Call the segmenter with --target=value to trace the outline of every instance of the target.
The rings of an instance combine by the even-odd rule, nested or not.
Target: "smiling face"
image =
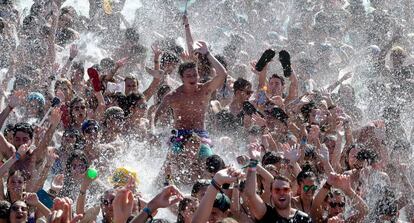
[[[290,204],[292,195],[291,188],[289,182],[282,180],[277,179],[273,182],[272,187],[272,192],[273,202],[276,208],[280,210],[284,210],[288,208],[290,208]]]
[[[317,188],[316,183],[314,178],[306,178],[308,179],[303,179],[299,186],[300,186],[301,197],[309,200],[313,199],[313,197]]]
[[[14,135],[14,146],[17,148],[26,143],[31,144],[29,143],[30,139],[30,135],[28,133],[20,131],[17,131]]]
[[[199,78],[198,73],[196,68],[195,67],[193,68],[188,68],[184,71],[182,76],[181,78],[184,86],[196,86],[199,81]]]
[[[269,81],[269,88],[273,96],[282,96],[283,90],[283,86],[282,81],[278,78],[271,78]]]
[[[22,201],[16,201],[10,208],[10,217],[9,219],[11,223],[26,223],[28,219],[28,207],[26,203]]]

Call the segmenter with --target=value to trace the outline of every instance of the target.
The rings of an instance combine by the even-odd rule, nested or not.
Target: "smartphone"
[[[100,80],[98,71],[95,69],[91,67],[92,68],[88,68],[87,72],[90,79],[92,83],[95,92],[101,91],[102,88]]]

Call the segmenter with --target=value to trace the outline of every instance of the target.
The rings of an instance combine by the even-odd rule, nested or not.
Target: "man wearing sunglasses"
[[[252,161],[251,159],[247,173],[246,187],[245,191],[249,201],[248,205],[251,212],[254,218],[258,220],[257,222],[270,223],[295,222],[296,223],[308,223],[312,222],[310,217],[305,213],[296,209],[291,206],[292,193],[291,189],[292,187],[289,179],[283,176],[279,175],[275,177],[271,187],[271,197],[270,204],[266,204],[258,194],[256,194],[256,187],[257,183],[256,170],[257,162]]]
[[[298,174],[297,178],[297,182],[299,186],[299,196],[293,198],[292,201],[292,206],[296,208],[297,209],[309,214],[311,213],[311,209],[315,192],[318,188],[316,184],[316,175],[312,172],[305,169],[304,169]]]
[[[318,192],[313,202],[312,207],[312,218],[314,222],[362,222],[364,218],[368,212],[368,207],[362,198],[352,189],[350,176],[342,174],[342,175],[335,173],[329,173],[327,181],[324,185]],[[355,207],[353,211],[351,216],[346,219],[344,219],[342,214],[344,213],[346,204],[346,198],[350,199],[351,207]],[[327,207],[328,216],[324,219],[323,215],[324,210],[323,206]],[[331,189],[331,187],[338,188],[336,189]]]

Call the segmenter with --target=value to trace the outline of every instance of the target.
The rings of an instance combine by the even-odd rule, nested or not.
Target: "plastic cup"
[[[97,178],[98,176],[99,175],[97,170],[93,168],[88,168],[87,172],[86,174],[89,179],[93,179],[92,180]]]

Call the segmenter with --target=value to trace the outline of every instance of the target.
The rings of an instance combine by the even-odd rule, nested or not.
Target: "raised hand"
[[[40,202],[38,197],[36,193],[24,193],[24,195],[23,196],[26,203],[31,206],[35,206]]]
[[[341,77],[341,82],[342,82],[349,79],[353,76],[352,72],[347,72],[347,74],[346,72],[342,78]]]
[[[294,163],[298,161],[300,157],[300,152],[298,143],[291,146],[287,143],[284,144],[282,144],[282,149],[284,153],[284,156],[292,163]]]
[[[121,60],[116,61],[116,68],[119,68],[125,65],[128,61],[129,57],[125,57],[123,58],[119,59]]]
[[[158,79],[162,79],[164,76],[164,71],[162,70],[155,70],[148,67],[145,67],[147,73],[151,75],[153,78]]]
[[[266,126],[267,121],[259,115],[255,113],[253,114],[252,115],[252,122],[258,126],[263,127],[261,126]]]
[[[51,111],[50,122],[51,123],[55,125],[59,124],[61,119],[61,117],[63,113],[60,109],[60,107],[56,107],[58,108],[55,108]]]
[[[183,18],[183,24],[184,26],[189,25],[187,14],[186,16],[184,13]]]
[[[159,58],[159,57],[162,53],[162,51],[159,46],[159,45],[155,43],[151,46],[154,56],[154,58]]]
[[[207,48],[207,43],[203,41],[197,41],[195,44],[194,52],[197,53],[201,53],[199,54],[206,55],[208,52],[209,54],[208,46]]]
[[[10,97],[9,95],[8,102],[8,106],[10,106],[12,108],[19,107],[17,106],[21,105],[25,98],[25,92],[21,90],[17,91],[15,91]]]
[[[166,187],[148,203],[148,206],[152,212],[159,208],[165,208],[175,204],[182,200],[184,197],[182,193],[175,186],[171,185]]]
[[[20,146],[17,151],[21,157],[21,158],[25,158],[24,157],[28,152],[30,149],[30,148],[29,144],[24,144]]]
[[[192,56],[186,51],[183,51],[180,55],[181,60],[185,62],[189,62],[193,60]]]
[[[214,179],[219,185],[228,184],[230,184],[237,181],[239,179],[243,177],[244,177],[244,173],[243,173],[239,170],[236,169],[232,167],[229,168],[221,170],[215,174]]]
[[[114,222],[127,222],[127,220],[132,214],[133,207],[134,203],[134,198],[133,193],[129,190],[124,188],[119,190],[118,190],[112,204],[114,217]]]
[[[75,223],[82,219],[84,215],[76,215],[72,217],[72,209],[71,207],[73,202],[70,198],[64,197],[66,198],[56,198],[54,201],[52,212],[50,216],[49,217],[49,223]]]
[[[248,150],[249,148],[248,152],[250,159],[256,160],[260,160],[261,158],[261,150],[262,150],[261,146],[256,143],[251,143],[250,145],[249,143]]]
[[[79,51],[77,46],[76,44],[72,44],[70,47],[69,58],[73,59],[77,56]]]
[[[56,192],[59,193],[62,188],[63,188],[64,182],[64,176],[63,174],[59,174],[55,176],[54,177],[51,184],[51,189]]]

